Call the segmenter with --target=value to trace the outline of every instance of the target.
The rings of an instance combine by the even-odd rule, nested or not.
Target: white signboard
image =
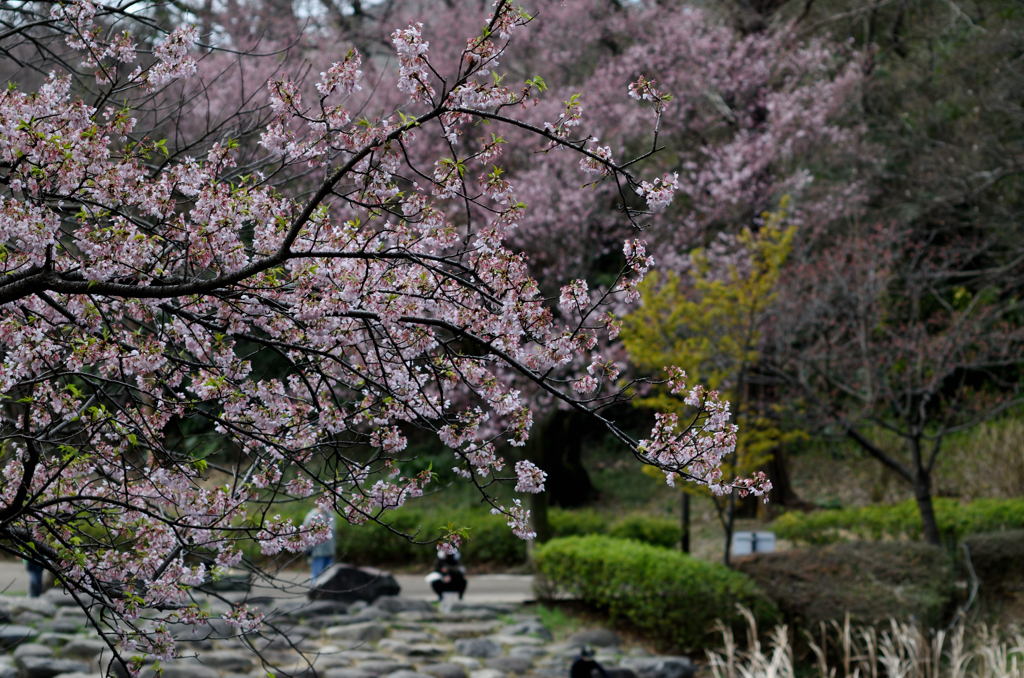
[[[733,533],[732,544],[732,555],[737,556],[749,555],[755,553],[766,553],[775,551],[775,536],[773,532],[758,532],[738,531]]]

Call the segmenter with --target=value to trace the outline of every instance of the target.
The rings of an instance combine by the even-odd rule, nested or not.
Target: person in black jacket
[[[594,650],[588,646],[584,646],[580,651],[579,655],[573,662],[570,669],[570,678],[609,678],[608,674],[600,664],[594,660]]]
[[[448,591],[457,592],[461,601],[467,585],[465,574],[465,568],[460,565],[460,553],[447,554],[438,549],[434,570],[426,578],[434,591],[438,595],[439,600],[443,600],[443,593]]]

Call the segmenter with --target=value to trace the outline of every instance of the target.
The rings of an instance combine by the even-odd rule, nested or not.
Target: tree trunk
[[[681,490],[681,526],[682,530],[681,537],[681,549],[683,553],[690,553],[690,495],[686,492]]]
[[[930,485],[930,465],[926,465],[922,453],[920,436],[916,435],[908,439],[913,464],[912,471],[912,482],[915,496],[922,522],[923,534],[926,542],[939,547],[941,541],[933,506]]]
[[[552,537],[548,516],[548,505],[559,505],[565,507],[577,507],[592,499],[594,488],[582,463],[582,440],[586,431],[586,417],[580,413],[555,410],[535,424],[524,449],[524,456],[548,474],[545,492],[532,496],[530,502],[530,527],[537,534],[536,543],[543,543]]]
[[[769,493],[769,507],[780,506],[790,510],[807,510],[813,508],[812,504],[801,499],[796,492],[792,484],[788,468],[788,461],[784,445],[780,445],[774,449],[771,457],[764,470],[772,482],[772,489]],[[755,498],[755,501],[761,502]]]
[[[927,543],[938,546],[941,542],[940,534],[935,516],[930,488],[930,476],[923,471],[919,471],[915,486],[915,497],[921,517],[924,538]]]
[[[725,533],[724,554],[723,561],[726,567],[730,567],[731,557],[732,536],[733,536],[736,511],[736,493],[734,489],[729,496],[727,506],[727,518],[725,522]]]
[[[569,508],[582,506],[593,498],[595,489],[582,462],[583,439],[588,431],[588,417],[576,411],[570,412],[557,410],[544,420],[542,426],[539,454],[537,458],[531,457],[538,466],[549,474],[546,484],[549,504]]]
[[[530,519],[530,527],[537,534],[535,541],[539,544],[548,541],[551,537],[551,529],[548,517],[548,492],[546,491],[531,496],[529,501],[531,514]]]
[[[528,501],[530,513],[529,527],[538,535],[534,540],[527,542],[528,557],[532,561],[534,544],[542,543],[549,539],[551,531],[548,519],[548,491],[529,496]],[[549,415],[535,424],[524,448],[524,457],[546,471],[545,449],[546,435],[554,415]],[[546,487],[551,487],[551,479],[550,475],[545,483]]]

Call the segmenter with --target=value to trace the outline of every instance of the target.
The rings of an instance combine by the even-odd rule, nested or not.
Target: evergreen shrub
[[[681,527],[678,522],[672,519],[635,514],[627,517],[611,526],[608,532],[609,536],[622,539],[631,539],[666,548],[673,548],[680,542],[682,534]]]
[[[542,578],[541,588],[554,595],[576,598],[607,612],[613,620],[625,620],[663,645],[687,651],[698,649],[716,642],[710,633],[716,617],[737,624],[741,621],[736,605],[741,604],[752,610],[758,622],[770,625],[776,621],[778,610],[749,577],[718,564],[698,560],[680,552],[635,541],[602,536],[557,538],[537,548],[534,564]]]
[[[601,514],[591,509],[579,509],[571,510],[551,508],[547,514],[553,537],[580,536],[594,534],[606,534],[609,527],[609,521]]]
[[[524,562],[526,557],[525,543],[512,534],[504,518],[479,509],[450,510],[446,511],[403,508],[387,514],[386,518],[394,530],[416,536],[416,541],[423,542],[435,539],[440,535],[442,526],[448,523],[469,528],[468,539],[460,549],[466,563],[490,563],[502,565],[512,565]],[[415,543],[378,524],[351,525],[339,518],[338,525],[338,560],[355,564],[395,565],[400,564],[429,564],[436,558],[436,548],[431,544]]]
[[[810,513],[795,511],[785,513],[774,521],[772,528],[778,537],[803,544],[825,544],[840,541],[847,535],[860,539],[877,540],[885,538],[920,540],[922,536],[922,526],[916,502],[909,500],[893,505],[875,505],[857,508],[822,510]],[[939,531],[947,541],[959,541],[966,535],[1024,527],[1024,499],[980,499],[966,504],[949,498],[937,498],[933,501]]]

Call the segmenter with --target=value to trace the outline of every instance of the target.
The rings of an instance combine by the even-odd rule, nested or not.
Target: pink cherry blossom
[[[522,492],[536,494],[544,491],[544,484],[547,477],[547,473],[543,471],[531,462],[527,460],[522,460],[516,463],[515,467],[517,482],[515,489],[518,492]]]
[[[467,35],[433,37],[433,27],[414,21],[391,34],[399,64],[385,79],[384,65],[346,48],[325,60],[319,82],[287,59],[261,71],[256,102],[225,124],[213,112],[201,134],[174,127],[195,100],[220,95],[194,78],[200,54],[216,62],[218,53],[194,50],[200,30],[182,25],[155,41],[151,60],[128,33],[105,29],[120,16],[105,6],[82,0],[55,7],[46,20],[96,76],[53,70],[33,92],[13,85],[0,98],[0,232],[5,247],[0,267],[0,392],[8,403],[0,497],[0,537],[58,572],[69,589],[89,596],[112,615],[111,647],[171,659],[176,645],[166,623],[201,624],[208,614],[190,602],[193,589],[239,565],[246,541],[267,557],[292,558],[332,537],[323,517],[302,524],[280,514],[277,502],[304,499],[355,524],[388,520],[388,512],[421,498],[435,480],[430,470],[404,477],[411,429],[427,430],[448,447],[452,466],[524,540],[535,537],[519,498],[500,505],[487,487],[506,482],[504,450],[527,444],[540,391],[549,405],[594,414],[595,403],[629,398],[601,337],[615,338],[619,313],[654,262],[644,241],[619,239],[626,261],[612,284],[599,286],[563,273],[549,286],[532,276],[533,261],[515,241],[529,215],[522,176],[497,163],[545,153],[567,157],[575,183],[579,166],[605,184],[640,190],[652,211],[666,207],[679,183],[627,158],[631,145],[607,138],[602,147],[585,131],[583,113],[606,103],[600,96],[559,94],[545,110],[541,84],[503,85],[501,69],[510,37],[533,19],[503,0]],[[691,426],[663,414],[646,441],[622,441],[640,460],[721,491],[721,461],[736,443],[727,402],[694,386],[686,395],[698,413]],[[547,476],[531,462],[517,461],[515,491],[542,492]],[[241,606],[222,618],[247,633],[261,627],[262,615]],[[192,427],[218,447],[210,458],[193,443]],[[764,492],[763,478],[739,484],[742,491]],[[390,90],[379,106],[370,94],[377,86]],[[373,87],[361,81],[363,67],[378,76]],[[88,516],[88,531],[65,516]],[[171,613],[151,626],[152,610]],[[450,535],[441,548],[455,549],[459,539]],[[131,73],[116,64],[143,61]],[[652,81],[637,93],[655,96]],[[618,86],[616,96],[637,107]]]

